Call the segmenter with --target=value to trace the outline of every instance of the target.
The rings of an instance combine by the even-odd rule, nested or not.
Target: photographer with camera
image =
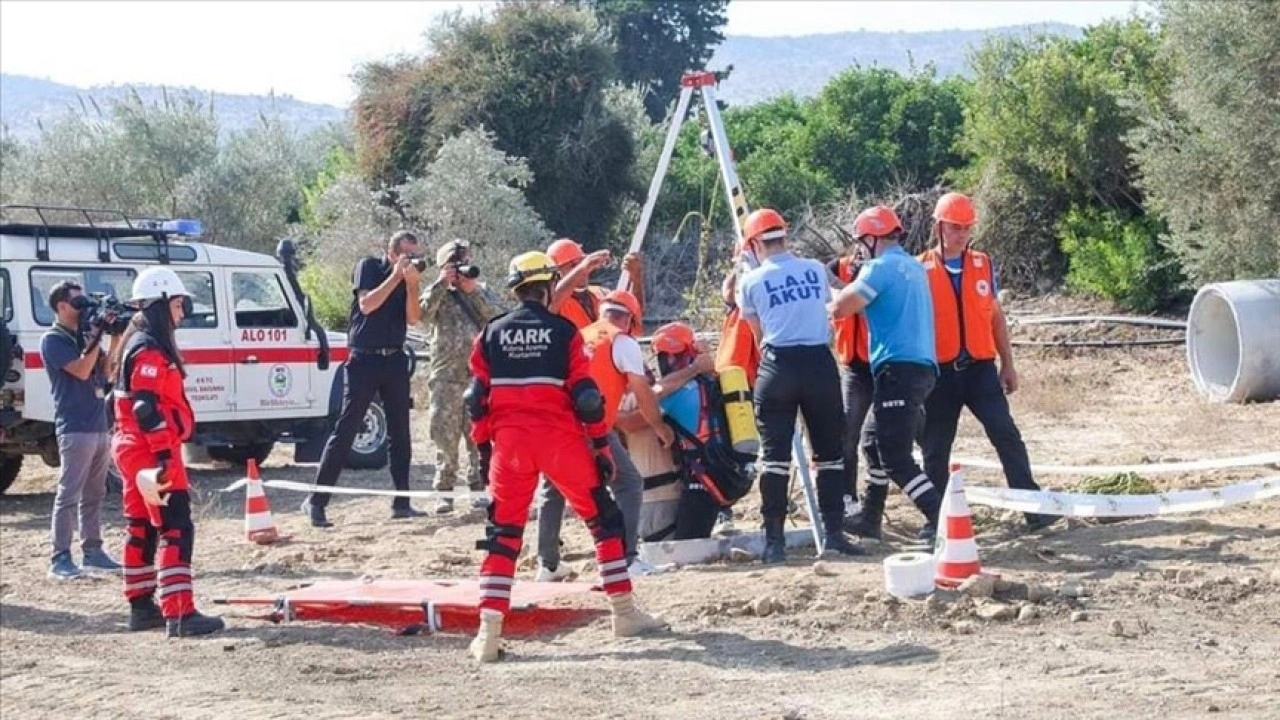
[[[425,290],[421,299],[421,320],[430,337],[431,354],[429,376],[428,432],[435,451],[435,490],[448,492],[456,486],[460,472],[459,444],[466,442],[468,458],[468,487],[473,491],[484,492],[488,479],[481,476],[478,453],[469,436],[470,421],[460,402],[471,379],[467,363],[474,338],[497,313],[499,298],[479,281],[480,269],[471,264],[469,246],[464,240],[454,239],[437,249],[436,260],[440,270],[437,280]],[[452,499],[442,497],[434,508],[437,513],[447,513],[453,509]],[[487,501],[479,500],[475,506],[482,507]]]
[[[420,309],[418,302],[420,273],[426,264],[418,255],[419,243],[415,234],[399,230],[390,237],[384,259],[364,258],[355,267],[348,342],[351,357],[345,362],[346,384],[340,417],[326,444],[314,482],[319,486],[334,486],[346,461],[356,435],[363,427],[366,412],[375,395],[379,395],[386,414],[390,445],[390,471],[395,490],[408,491],[411,454],[409,416],[410,407],[409,364],[405,352],[407,326],[419,323]],[[302,506],[313,527],[330,527],[325,510],[331,495],[315,491]],[[396,497],[392,504],[392,517],[397,519],[424,515],[411,507],[408,497]]]
[[[58,579],[76,578],[82,573],[71,558],[71,546],[78,518],[85,569],[117,573],[121,567],[102,548],[101,513],[111,455],[109,425],[103,400],[106,386],[101,341],[105,329],[116,322],[112,313],[91,313],[95,302],[84,294],[80,285],[66,280],[54,286],[48,295],[48,304],[56,315],[56,323],[41,340],[41,357],[50,380],[54,402],[56,434],[60,459],[60,476],[52,513],[52,533],[53,553],[49,576]]]

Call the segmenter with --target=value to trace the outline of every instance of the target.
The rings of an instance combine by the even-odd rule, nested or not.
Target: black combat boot
[[[130,601],[130,615],[128,623],[128,631],[133,632],[150,630],[165,627],[166,623],[160,608],[155,602],[152,596]]]
[[[881,526],[888,489],[888,485],[869,485],[864,495],[859,512],[845,521],[845,531],[862,539],[882,540]]]
[[[765,546],[761,559],[763,564],[776,564],[785,562],[785,518],[779,518],[769,519],[764,519]]]
[[[866,550],[859,546],[852,543],[842,530],[843,511],[824,513],[822,517],[824,536],[824,549],[823,556],[834,554],[846,556],[861,556],[866,555]]]
[[[171,638],[178,637],[190,637],[211,634],[225,628],[225,623],[222,618],[204,615],[195,611],[179,619],[172,619],[167,621],[167,637]]]

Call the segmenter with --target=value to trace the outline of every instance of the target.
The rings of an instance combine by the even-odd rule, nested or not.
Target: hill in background
[[[160,102],[166,88],[150,85],[125,85],[99,86],[85,89],[27,76],[0,74],[0,120],[16,138],[27,139],[39,134],[37,120],[48,126],[62,116],[81,107],[81,97],[95,99],[104,109],[110,100],[123,99],[134,89],[145,102]],[[303,102],[286,95],[264,96],[213,93],[213,102],[220,129],[224,131],[244,130],[260,122],[260,114],[281,116],[292,127],[302,134],[345,119],[347,110],[329,105]],[[211,93],[193,88],[167,88],[170,97],[188,95],[208,102]]]
[[[854,66],[889,68],[904,73],[933,62],[940,76],[968,73],[966,53],[989,36],[1028,36],[1041,33],[1078,37],[1082,29],[1073,26],[1052,23],[968,31],[962,30],[920,32],[848,32],[818,35],[769,37],[729,36],[716,52],[708,67],[719,70],[733,64],[733,74],[720,87],[720,97],[734,105],[750,104],[789,92],[801,97],[814,95],[837,73]],[[84,89],[32,77],[0,74],[0,120],[17,139],[33,138],[38,132],[37,120],[48,124],[80,105],[80,96],[91,96],[102,104],[136,90],[145,102],[158,101],[165,89],[150,85],[112,85]],[[301,134],[344,119],[347,113],[345,108],[300,101],[287,95],[273,96],[214,94],[214,108],[223,131],[240,131],[258,123],[260,114],[279,114]],[[169,90],[170,94],[191,94],[207,101],[209,92],[189,88]]]
[[[988,36],[1031,36],[1042,33],[1077,38],[1083,33],[1079,27],[1057,23],[976,30],[958,30],[919,32],[847,32],[817,35],[767,37],[729,36],[718,49],[707,67],[719,70],[733,64],[733,74],[720,85],[720,96],[733,105],[750,104],[790,92],[799,97],[814,96],[835,74],[854,66],[887,68],[905,73],[930,63],[936,65],[939,77],[969,74],[966,52],[979,46]],[[849,4],[847,8],[856,9],[857,4]]]

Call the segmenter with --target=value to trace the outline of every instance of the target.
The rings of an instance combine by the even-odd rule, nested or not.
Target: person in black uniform
[[[314,483],[318,486],[334,486],[345,463],[356,435],[363,427],[366,411],[375,395],[380,396],[387,420],[390,449],[390,471],[395,490],[409,490],[409,468],[411,456],[409,415],[410,405],[409,366],[404,350],[407,326],[418,324],[420,312],[418,303],[420,275],[413,263],[419,252],[419,239],[407,230],[391,235],[384,259],[364,258],[356,265],[348,338],[350,357],[345,363],[346,385],[340,418],[325,447]],[[311,495],[302,507],[314,527],[331,527],[325,511],[330,495],[321,491]],[[426,514],[412,508],[407,497],[397,497],[392,502],[393,518],[408,518]]]
[[[775,210],[761,209],[748,216],[743,236],[761,264],[738,281],[736,302],[762,349],[762,360],[754,393],[757,422],[762,442],[760,485],[765,536],[764,564],[784,562],[785,556],[784,524],[788,502],[787,493],[797,412],[802,413],[813,449],[818,499],[826,551],[847,555],[863,555],[866,551],[851,542],[842,532],[845,488],[843,436],[844,414],[839,373],[830,347],[831,325],[825,309],[830,295],[825,266],[815,260],[796,257],[787,251],[785,222]]]

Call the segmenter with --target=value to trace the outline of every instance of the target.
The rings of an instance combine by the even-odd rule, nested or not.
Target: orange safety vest
[[[575,291],[561,303],[558,312],[561,316],[573,323],[577,329],[582,330],[597,321],[599,305],[604,294],[603,290],[596,286],[590,286],[584,290]]]
[[[843,364],[848,365],[856,361],[869,364],[869,337],[868,326],[864,315],[858,313],[851,316],[833,321],[835,352]],[[854,278],[852,257],[840,258],[837,264],[837,277],[846,284],[852,283]]]
[[[946,364],[958,359],[962,346],[973,360],[991,360],[997,356],[993,319],[996,307],[991,261],[987,254],[969,249],[963,255],[960,291],[956,293],[940,250],[936,248],[925,252],[919,258],[926,270],[930,285],[934,310],[937,361]]]
[[[586,351],[590,357],[589,374],[598,386],[605,403],[605,423],[608,428],[613,429],[620,410],[621,401],[628,387],[628,377],[615,366],[613,359],[613,349],[614,339],[623,332],[606,319],[602,319],[585,327],[581,331]]]
[[[742,368],[746,374],[749,387],[754,388],[761,359],[760,351],[755,337],[749,325],[741,318],[739,309],[735,306],[729,310],[723,323],[720,340],[716,355],[715,366],[717,372],[721,372],[727,367],[734,366]]]

